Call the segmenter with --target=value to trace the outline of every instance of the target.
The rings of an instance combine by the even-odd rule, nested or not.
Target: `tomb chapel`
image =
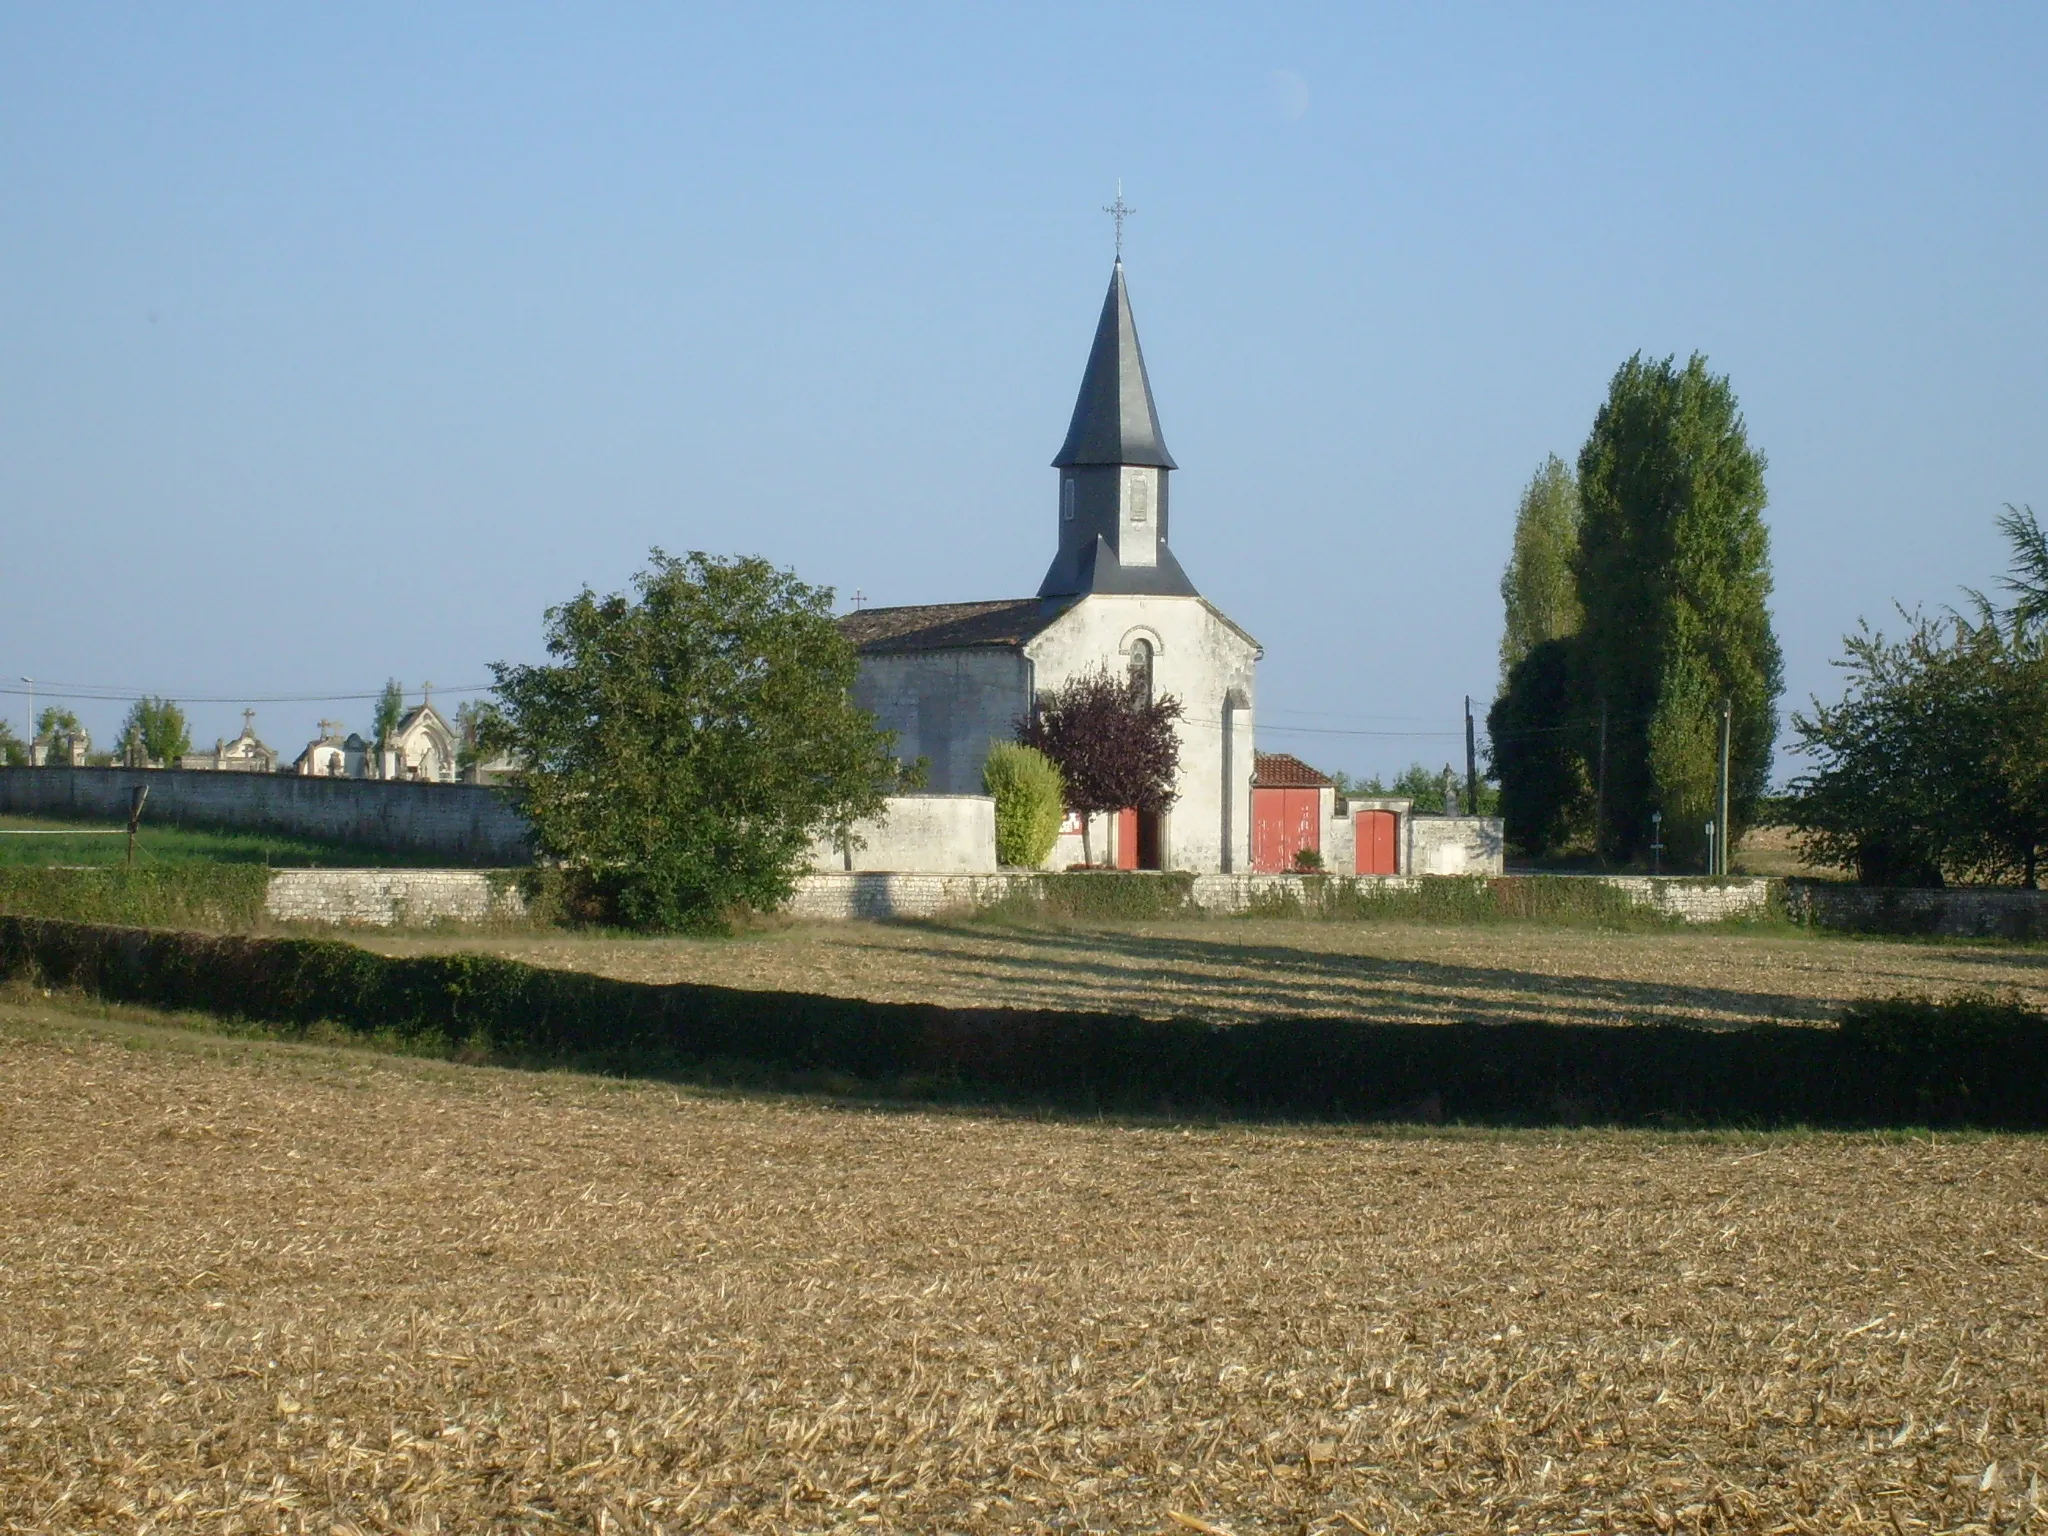
[[[1035,596],[973,602],[867,609],[839,621],[861,656],[855,699],[896,735],[903,760],[929,759],[932,794],[981,794],[983,764],[992,743],[1011,739],[1036,696],[1079,674],[1107,668],[1182,702],[1176,800],[1158,817],[1110,816],[1090,828],[1093,850],[1126,867],[1238,873],[1252,868],[1253,700],[1259,644],[1198,591],[1171,548],[1169,478],[1178,467],[1163,439],[1119,257],[1112,273],[1065,440],[1052,463],[1057,471],[1056,550]],[[1054,854],[1079,858],[1078,835]]]

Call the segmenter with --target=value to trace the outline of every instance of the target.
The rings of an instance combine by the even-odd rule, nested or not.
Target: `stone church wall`
[[[983,787],[981,775],[990,742],[1013,738],[1015,723],[1029,705],[1029,669],[1019,651],[1005,647],[982,650],[953,650],[863,655],[853,694],[855,704],[874,713],[882,727],[897,733],[896,753],[907,763],[921,756],[930,759],[926,790],[938,795],[981,795]]]
[[[1069,677],[1106,664],[1125,667],[1134,639],[1147,638],[1154,646],[1154,694],[1170,694],[1182,701],[1180,794],[1166,822],[1166,867],[1199,871],[1249,870],[1251,830],[1251,703],[1257,647],[1199,598],[1094,595],[1083,601],[1028,644],[1038,690],[1051,689]],[[1235,692],[1244,707],[1226,712],[1226,699]]]

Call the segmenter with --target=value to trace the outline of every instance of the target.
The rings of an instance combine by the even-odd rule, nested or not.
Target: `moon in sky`
[[[1310,106],[1310,87],[1300,75],[1288,70],[1276,70],[1270,74],[1270,83],[1274,102],[1282,116],[1291,121],[1297,121],[1304,117]]]

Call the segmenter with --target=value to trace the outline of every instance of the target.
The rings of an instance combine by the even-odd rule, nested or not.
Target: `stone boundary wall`
[[[2048,891],[2013,889],[1908,889],[1868,887],[1832,882],[1797,879],[1787,881],[1786,912],[1796,921],[1818,928],[1874,933],[1911,934],[1950,937],[2048,938]]]
[[[273,921],[345,926],[425,926],[444,921],[470,922],[523,917],[527,907],[514,877],[477,870],[391,869],[306,869],[274,871],[267,889],[264,914]]]
[[[143,824],[178,824],[275,833],[442,856],[461,864],[505,866],[531,863],[530,829],[503,794],[488,787],[171,769],[0,767],[0,813],[125,822],[132,787],[146,784],[149,794]]]
[[[874,873],[815,873],[801,878],[785,915],[811,920],[921,918],[969,910],[998,901],[1015,885],[1043,877],[1024,871],[972,876]],[[1610,885],[1627,893],[1632,902],[1694,924],[1767,915],[1770,908],[1770,881],[1761,877],[1708,881],[1679,877],[1572,876]],[[1214,874],[1193,876],[1191,898],[1205,912],[1229,916],[1249,911],[1257,901],[1302,889],[1299,876]],[[1355,883],[1385,890],[1419,890],[1432,876],[1359,877]]]
[[[1594,880],[1627,893],[1635,905],[1652,907],[1664,914],[1693,924],[1766,916],[1770,909],[1771,880],[1763,877],[1731,877],[1719,880],[1688,877],[1610,876],[1566,876]]]
[[[304,869],[273,872],[266,900],[266,916],[276,921],[351,926],[426,926],[436,923],[518,919],[525,914],[524,899],[507,871],[417,869]],[[1015,887],[1044,877],[1030,873],[962,874],[839,872],[801,876],[784,915],[805,921],[920,919],[967,912],[999,901]],[[1695,923],[1765,915],[1769,906],[1769,880],[1737,879],[1715,882],[1670,878],[1584,876],[1626,891],[1634,902]],[[1192,900],[1205,912],[1221,915],[1243,914],[1258,900],[1300,889],[1299,878],[1281,875],[1203,875],[1192,877]],[[1359,881],[1387,890],[1419,890],[1430,877],[1387,877]]]
[[[916,794],[887,797],[883,816],[855,822],[852,830],[862,845],[848,853],[837,848],[829,836],[814,839],[808,859],[813,870],[828,873],[886,871],[925,874],[996,873],[995,800],[987,795]]]

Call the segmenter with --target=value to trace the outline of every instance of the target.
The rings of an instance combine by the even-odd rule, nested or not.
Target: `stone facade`
[[[940,795],[983,794],[982,769],[991,743],[1014,738],[1016,721],[1027,709],[1031,693],[1031,666],[1021,650],[1003,647],[909,651],[864,655],[853,693],[854,703],[875,714],[881,727],[897,733],[896,753],[903,761],[928,760],[927,789]]]

